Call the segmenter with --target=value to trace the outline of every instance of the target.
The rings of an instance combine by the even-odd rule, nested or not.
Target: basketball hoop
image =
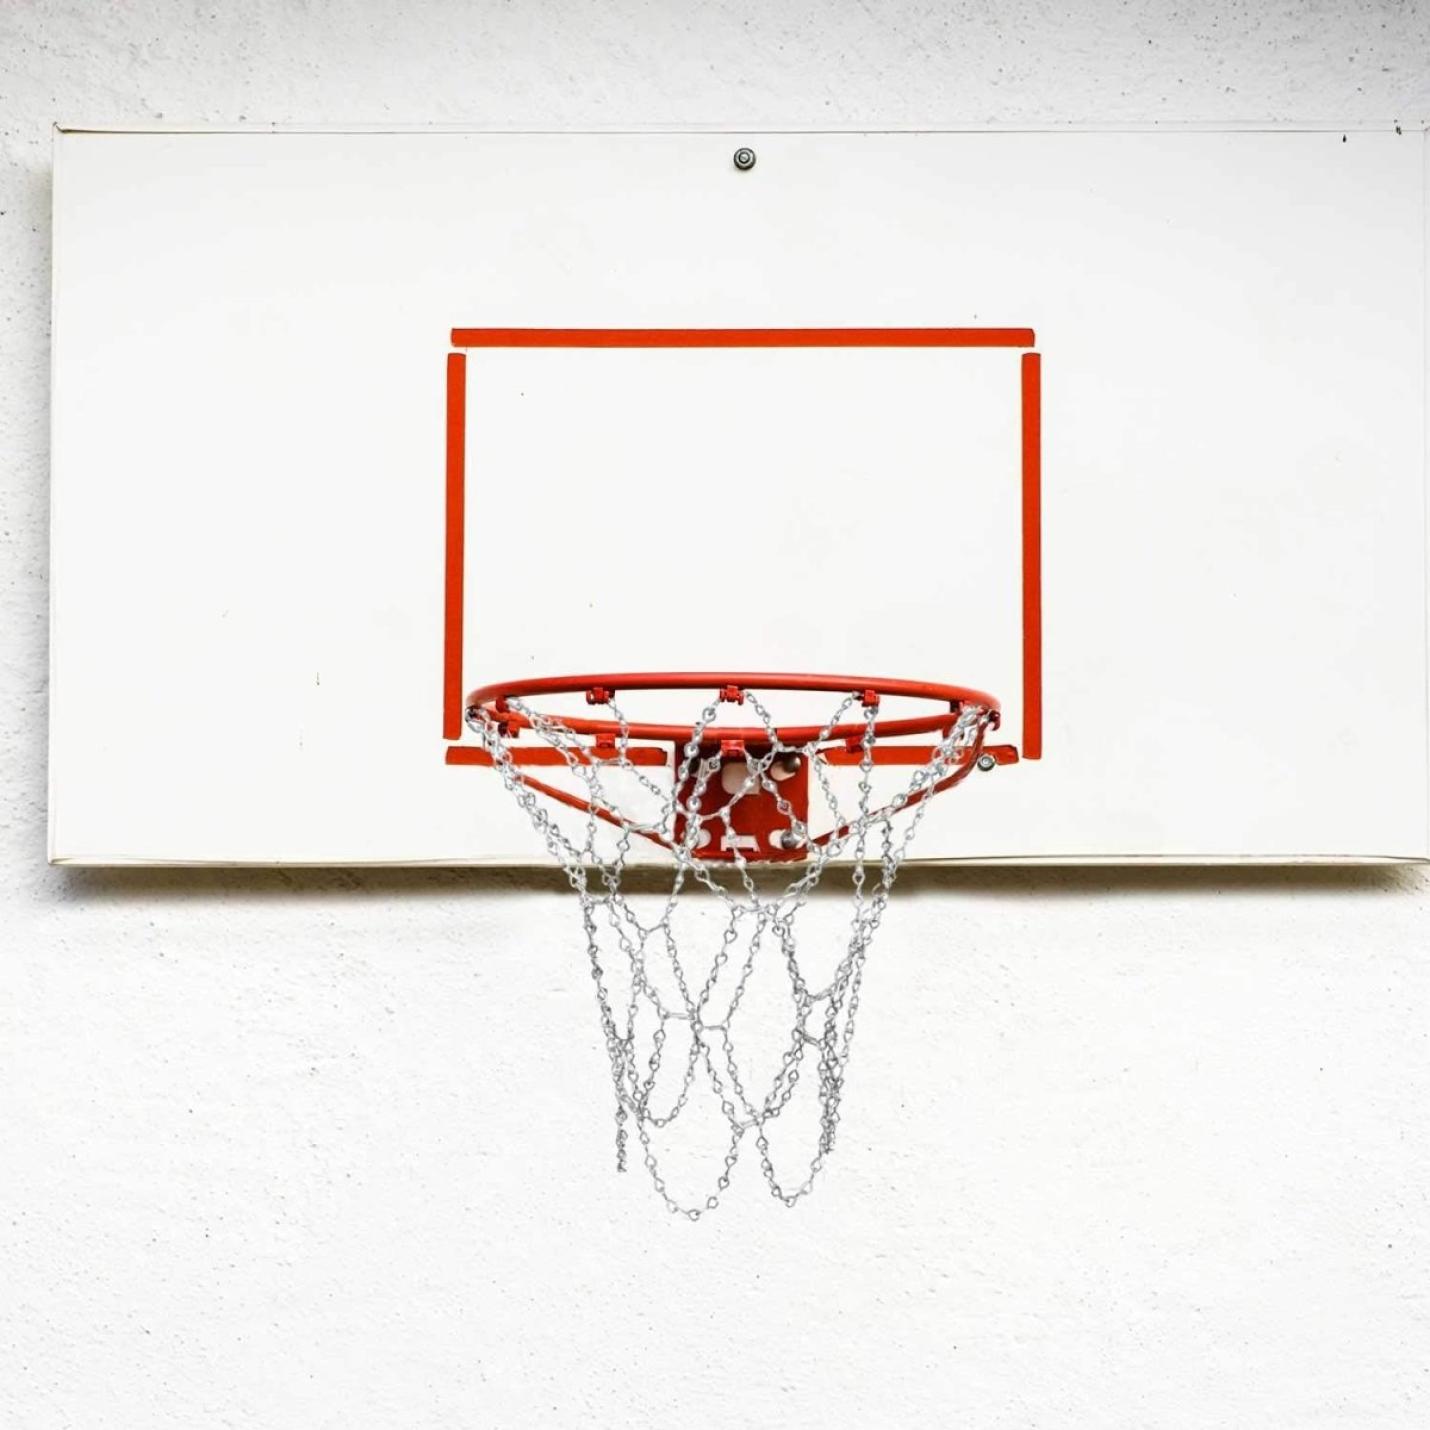
[[[862,677],[708,672],[588,675],[513,681],[481,687],[467,698],[466,720],[483,744],[471,762],[494,768],[577,893],[616,1100],[616,1166],[625,1171],[632,1126],[654,1186],[669,1209],[695,1220],[718,1205],[747,1136],[754,1142],[770,1193],[788,1206],[807,1195],[833,1146],[865,960],[897,874],[933,796],[954,788],[974,771],[1016,761],[1015,749],[986,743],[1000,718],[997,700],[978,691],[950,685]],[[688,1106],[702,1074],[730,1137],[713,1189],[695,1203],[680,1200],[668,1187],[655,1142]],[[753,1092],[731,1036],[763,949],[778,951],[792,1025],[787,1020],[776,1071],[762,1095]],[[796,922],[829,868],[839,861],[850,865],[851,920],[830,976],[811,983],[796,954]],[[797,1181],[777,1173],[768,1133],[791,1105],[808,1059],[817,1068],[816,1148]],[[717,947],[699,972],[680,953],[672,920],[686,886],[698,885],[721,902],[725,921]],[[705,692],[696,718],[672,724],[628,717],[619,700],[655,690]],[[674,865],[668,892],[644,897],[622,887],[629,855],[637,839],[663,848]],[[832,697],[835,706],[821,724],[777,722],[758,693]],[[583,696],[587,710],[560,714],[535,708],[559,696]],[[790,865],[790,877],[772,891],[760,869]],[[899,768],[890,791],[875,795],[875,770]],[[543,767],[566,773],[570,789],[530,771]],[[928,707],[911,714],[887,714],[890,702]],[[671,1041],[684,1044],[672,1071],[667,1059]],[[552,805],[578,812],[580,821],[560,820]],[[740,710],[740,723],[720,720],[725,706]],[[642,919],[635,900],[650,897],[653,911]]]

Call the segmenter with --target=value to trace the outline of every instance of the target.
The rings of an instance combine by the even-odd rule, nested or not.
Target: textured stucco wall
[[[608,1094],[570,908],[555,882],[478,873],[64,873],[43,865],[49,123],[382,121],[577,126],[651,122],[829,126],[1232,119],[1423,123],[1430,110],[1430,24],[1420,6],[1389,3],[849,3],[329,4],[15,3],[0,8],[0,1248],[0,1427],[776,1426],[1417,1427],[1430,1423],[1430,885],[1421,873],[966,872],[908,878],[873,958],[839,1150],[816,1197],[787,1213],[743,1173],[722,1213],[696,1228],[667,1218],[639,1180],[610,1173]]]

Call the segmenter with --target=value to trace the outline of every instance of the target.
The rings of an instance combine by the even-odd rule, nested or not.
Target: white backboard
[[[60,133],[56,151],[51,858],[75,862],[543,863],[546,851],[491,771],[465,764],[464,694],[489,680],[621,669],[827,670],[979,686],[1003,702],[1003,735],[1023,757],[932,802],[914,859],[1404,859],[1430,856],[1426,614],[1426,145],[1423,133],[609,135]],[[758,155],[747,173],[730,163],[740,143]]]

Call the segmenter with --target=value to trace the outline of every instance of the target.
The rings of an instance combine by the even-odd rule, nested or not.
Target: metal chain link
[[[564,833],[539,793],[524,782],[511,756],[509,728],[479,706],[468,712],[468,722],[483,740],[504,786],[529,819],[577,895],[615,1100],[617,1168],[627,1169],[632,1128],[655,1190],[670,1211],[695,1221],[718,1206],[749,1134],[771,1195],[790,1207],[810,1192],[835,1143],[868,949],[881,923],[897,874],[929,804],[924,794],[974,756],[993,717],[990,709],[965,703],[929,757],[885,804],[874,804],[873,779],[877,707],[865,706],[854,808],[846,814],[820,752],[862,697],[845,696],[813,740],[791,745],[781,739],[770,713],[752,692],[744,695],[768,738],[763,754],[746,753],[744,780],[716,810],[705,810],[706,791],[722,764],[720,756],[702,753],[720,701],[705,704],[676,757],[673,782],[663,789],[630,760],[630,724],[613,697],[608,703],[619,730],[612,749],[597,759],[570,726],[510,696],[506,706],[559,755],[590,808],[579,841]],[[704,821],[716,820],[733,836],[732,810],[756,792],[771,798],[807,855],[780,892],[764,890],[738,839],[728,838],[732,859],[717,864],[696,853]],[[732,1028],[763,950],[776,948],[787,982],[792,1031],[764,1092],[752,1093]],[[655,1140],[687,1110],[702,1073],[730,1133],[719,1171],[704,1198],[682,1201],[669,1187]],[[832,864],[843,858],[851,862],[851,923],[835,970],[823,987],[811,988],[797,954],[796,920]],[[794,1182],[777,1170],[768,1130],[792,1103],[812,1053],[819,1132],[814,1149]],[[672,925],[681,894],[693,882],[720,903],[725,922],[702,978],[692,976]],[[633,838],[654,836],[667,846],[674,866],[668,893],[652,896],[657,916],[643,920],[622,885]],[[828,838],[814,838],[770,774],[776,760],[807,760],[834,822]],[[659,1108],[652,1102],[673,1031],[682,1028],[688,1040],[673,1092]],[[612,994],[611,959],[618,954],[626,982],[623,1000]],[[633,795],[653,808],[644,820],[622,807]],[[639,1025],[654,1019],[654,1027],[643,1039]]]

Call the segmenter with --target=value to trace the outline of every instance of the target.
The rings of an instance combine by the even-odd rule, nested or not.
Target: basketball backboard
[[[842,135],[62,134],[57,163],[52,857],[74,861],[541,862],[544,852],[493,776],[462,716],[468,691],[487,682],[605,670],[833,671],[973,686],[997,696],[1017,759],[931,810],[915,856],[927,859],[1422,859],[1430,850],[1426,701],[1424,135],[1290,133]]]

